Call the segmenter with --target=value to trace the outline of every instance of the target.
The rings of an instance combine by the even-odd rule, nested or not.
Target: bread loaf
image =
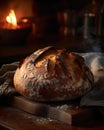
[[[61,50],[56,49],[53,47],[49,46],[38,50],[29,56],[24,59],[19,65],[15,73],[14,78],[14,86],[17,92],[18,92],[25,97],[26,97],[32,100],[39,101],[58,101],[69,100],[78,98],[82,96],[92,88],[93,84],[93,76],[90,70],[86,64],[85,63],[83,58],[77,54],[72,52],[66,51],[65,49]]]

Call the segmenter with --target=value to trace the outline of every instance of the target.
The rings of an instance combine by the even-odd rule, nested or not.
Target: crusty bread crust
[[[14,84],[16,91],[20,93],[22,95],[30,99],[37,101],[59,101],[75,99],[80,97],[90,90],[92,88],[93,84],[93,76],[90,70],[86,64],[85,63],[83,58],[77,54],[73,53],[74,52],[69,52],[64,49],[62,50],[58,50],[53,47],[49,47],[51,46],[41,49],[40,49],[24,59],[19,65],[15,73],[14,78]]]

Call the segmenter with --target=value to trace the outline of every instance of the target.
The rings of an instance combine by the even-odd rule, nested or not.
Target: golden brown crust
[[[86,65],[83,58],[80,56],[74,53],[65,51],[66,50],[56,50],[55,48],[51,47],[45,47],[47,48],[40,49],[28,57],[21,63],[20,64],[15,73],[14,78],[14,85],[17,91],[24,96],[29,98],[33,100],[42,101],[53,101],[68,100],[77,98],[83,95],[87,92],[92,88],[93,80],[93,76],[91,72],[87,66]]]

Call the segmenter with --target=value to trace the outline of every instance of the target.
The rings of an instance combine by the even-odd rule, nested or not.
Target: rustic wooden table
[[[72,125],[66,124],[60,121],[49,118],[41,117],[34,115],[30,114],[27,112],[22,110],[17,107],[14,106],[13,103],[18,101],[13,101],[12,104],[4,104],[0,106],[0,130],[37,130],[35,129],[42,130],[103,130],[104,128],[104,117],[94,108],[84,108],[74,107],[68,110],[68,112],[72,115],[73,119],[72,117],[73,122]]]
[[[42,130],[90,130],[88,129],[95,130],[103,130],[104,128],[104,119],[103,119],[99,117],[97,118],[99,119],[95,119],[91,120],[90,118],[87,122],[84,122],[78,125],[72,125],[72,126],[64,124],[60,122],[53,121],[49,121],[47,124],[47,121],[45,119],[40,119],[38,122],[39,118],[36,118],[36,116],[33,116],[20,110],[9,107],[0,107],[0,130],[37,130],[35,129]],[[41,120],[44,120],[42,122]]]

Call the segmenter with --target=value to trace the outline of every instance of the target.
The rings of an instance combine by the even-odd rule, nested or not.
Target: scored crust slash
[[[9,104],[10,106],[21,110],[25,112],[33,115],[38,117],[39,115],[39,117],[50,118],[57,121],[61,121],[63,123],[70,125],[75,124],[79,124],[83,122],[84,121],[94,118],[95,113],[93,109],[94,108],[81,108],[77,106],[79,105],[75,103],[74,105],[73,102],[71,107],[71,104],[66,104],[70,106],[66,108],[68,109],[66,110],[56,107],[61,103],[62,106],[62,102],[61,102],[57,105],[52,105],[52,102],[51,105],[47,103],[37,102],[31,101],[27,99],[22,96],[15,96],[10,99]],[[84,120],[83,118],[84,115]]]

